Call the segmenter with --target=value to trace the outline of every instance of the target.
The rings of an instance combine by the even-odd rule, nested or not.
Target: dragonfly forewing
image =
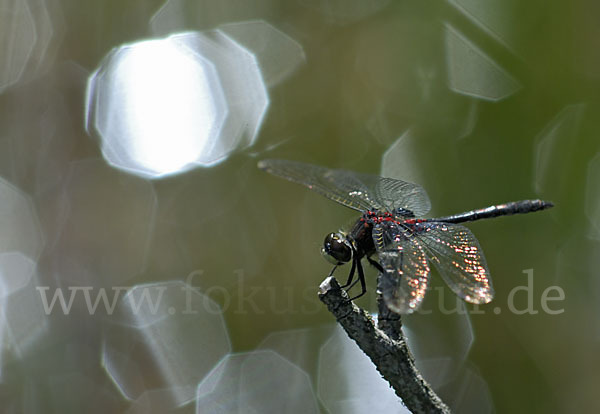
[[[299,183],[324,196],[341,204],[359,211],[376,210],[393,211],[397,208],[407,209],[419,216],[428,212],[430,208],[430,201],[424,189],[418,185],[389,178],[383,178],[375,175],[358,173],[339,169],[330,169],[314,165],[284,160],[268,159],[259,162],[259,168],[293,182]]]

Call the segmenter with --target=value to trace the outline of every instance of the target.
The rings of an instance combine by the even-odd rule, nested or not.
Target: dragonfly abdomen
[[[525,200],[507,203],[474,210],[449,216],[432,219],[428,219],[425,221],[434,221],[450,223],[459,223],[507,215],[522,214],[543,210],[554,206],[551,202],[541,200],[537,199],[538,200]]]

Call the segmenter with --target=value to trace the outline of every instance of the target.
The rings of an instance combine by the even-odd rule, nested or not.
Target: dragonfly
[[[430,281],[430,262],[434,265],[445,282],[456,295],[468,303],[477,304],[487,304],[495,297],[488,267],[479,242],[469,229],[459,224],[476,220],[539,211],[553,207],[553,203],[537,199],[511,202],[437,218],[423,218],[431,208],[429,197],[421,186],[401,180],[339,169],[333,169],[295,161],[268,159],[259,162],[258,167],[264,171],[302,185],[338,203],[360,212],[360,216],[348,231],[340,231],[327,234],[321,251],[324,257],[334,265],[330,277],[339,266],[350,263],[351,267],[347,281],[342,287],[348,291],[360,281],[361,293],[348,300],[354,300],[366,293],[366,283],[362,260],[366,260],[379,271],[378,288],[387,307],[392,311],[399,314],[413,313],[423,301]],[[376,254],[379,261],[372,258]]]

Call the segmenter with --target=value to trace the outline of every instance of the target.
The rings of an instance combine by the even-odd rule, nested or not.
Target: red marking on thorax
[[[372,220],[373,223],[378,224],[384,222],[393,222],[398,224],[402,224],[407,221],[401,221],[397,220],[393,214],[389,212],[376,212],[369,210],[365,212],[365,216],[360,219],[361,221],[365,222],[365,226],[368,226],[367,219]]]
[[[407,219],[403,221],[406,224],[414,224],[421,223],[427,221],[426,219],[417,219],[413,218],[411,219]]]

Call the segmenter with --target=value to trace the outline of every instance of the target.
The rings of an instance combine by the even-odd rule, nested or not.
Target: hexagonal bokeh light
[[[403,330],[419,371],[435,390],[455,380],[455,375],[464,365],[475,339],[470,317],[463,301],[446,291],[441,287],[436,287],[435,292],[429,292],[430,304],[432,298],[436,296],[440,312],[436,314],[416,313],[403,321]],[[445,297],[446,292],[450,298]]]
[[[289,77],[306,59],[302,46],[288,35],[262,20],[256,20],[224,24],[219,27],[219,31],[254,53],[260,65],[263,78],[267,86],[271,87],[279,84]]]
[[[317,401],[309,377],[306,372],[274,351],[268,350],[259,350],[251,352],[229,355],[219,363],[211,373],[198,385],[197,394],[196,413],[204,413],[318,413]]]
[[[0,356],[7,352],[18,358],[22,358],[30,347],[46,330],[48,326],[48,321],[40,300],[38,289],[39,282],[35,271],[36,263],[29,258],[20,253],[14,252],[0,253],[0,345]]]
[[[329,340],[321,347],[319,361],[319,376],[318,395],[324,407],[331,413],[355,413],[374,412],[409,413],[387,382],[381,376],[366,354],[364,354],[346,334],[340,326],[331,336]]]
[[[385,151],[382,157],[381,175],[385,177],[391,177],[422,185],[425,183],[423,171],[418,164],[415,150],[418,139],[411,130],[407,130]]]
[[[470,40],[450,24],[446,24],[445,29],[446,56],[448,75],[448,85],[450,89],[457,93],[488,101],[499,101],[517,92],[521,87],[520,83],[514,78],[501,66]]]
[[[447,0],[452,5],[469,20],[484,30],[491,36],[514,51],[514,46],[518,44],[516,29],[519,25],[515,24],[515,19],[518,18],[518,13],[515,9],[519,2],[502,0],[493,0],[482,2],[475,0]]]
[[[107,330],[103,348],[102,359],[104,368],[119,390],[127,399],[136,400],[141,404],[147,399],[160,398],[165,406],[171,408],[188,403],[195,398],[197,385],[231,349],[228,334],[220,308],[217,304],[189,285],[182,282],[175,281],[135,286],[120,300],[116,310],[121,319]]]
[[[44,246],[44,240],[36,212],[32,202],[28,195],[27,195],[8,182],[0,178],[0,252],[18,251],[35,260],[37,260]]]
[[[59,2],[43,2],[27,0],[5,0],[0,3],[0,51],[2,51],[2,58],[0,62],[0,93],[19,82],[30,78],[44,68],[45,65],[51,61],[57,48],[57,40],[60,36],[61,24],[54,20],[60,20]]]
[[[0,9],[1,22],[0,49],[3,50],[3,58],[0,67],[0,91],[19,80],[27,62],[36,40],[36,33],[34,23],[27,2],[20,0],[14,1],[2,2]]]
[[[98,133],[104,157],[109,164],[137,175],[154,178],[181,173],[198,166],[210,166],[222,161],[232,152],[245,148],[253,143],[268,105],[268,96],[257,61],[252,53],[219,31],[211,31],[202,33],[192,32],[173,35],[166,38],[138,42],[113,49],[88,80],[86,118],[88,131]]]
[[[548,199],[559,199],[564,191],[568,189],[568,182],[564,172],[568,167],[568,162],[576,151],[578,140],[580,136],[581,125],[586,109],[586,104],[573,104],[565,107],[546,125],[536,138],[535,145],[535,167],[533,183],[536,193]]]

